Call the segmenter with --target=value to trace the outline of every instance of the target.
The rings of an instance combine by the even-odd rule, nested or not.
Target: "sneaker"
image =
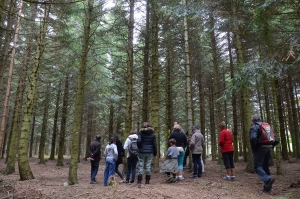
[[[126,180],[122,179],[122,180],[118,182],[120,183],[126,183]]]
[[[90,184],[96,184],[96,182],[94,181],[90,181]]]
[[[179,177],[178,175],[177,179],[180,180],[184,180],[184,177],[183,176]]]
[[[196,175],[192,175],[188,178],[192,178],[195,179],[199,177]]]
[[[134,180],[131,180],[130,183],[134,183]]]
[[[270,178],[270,180],[266,183],[265,184],[264,189],[266,192],[270,192],[272,189],[272,185],[275,181],[275,179],[274,178]]]
[[[235,176],[231,176],[230,180],[233,181],[237,180],[236,179],[236,177]]]
[[[230,181],[231,179],[231,177],[229,176],[225,176],[224,175],[223,180]]]

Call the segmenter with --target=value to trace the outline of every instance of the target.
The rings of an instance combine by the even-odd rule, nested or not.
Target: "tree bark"
[[[247,160],[247,165],[245,171],[254,173],[253,162],[252,158],[247,158],[252,156],[250,144],[249,140],[246,141],[246,138],[248,138],[250,126],[251,124],[251,115],[249,97],[248,91],[248,87],[247,85],[243,85],[241,89],[241,101],[242,111],[243,131],[243,136],[245,140],[244,144],[248,150],[247,156],[246,157],[248,161]],[[239,69],[243,69],[244,65],[243,49],[240,35],[240,30],[237,21],[237,17],[238,17],[237,13],[237,9],[236,0],[232,0],[231,3],[231,7],[233,19],[233,32],[235,36],[236,49],[237,51],[238,63]]]
[[[129,0],[130,6],[129,22],[128,27],[128,36],[127,57],[127,63],[126,84],[126,99],[125,118],[125,132],[124,137],[128,137],[132,127],[132,116],[133,86],[133,40],[134,20],[134,0]]]
[[[68,182],[70,185],[77,184],[78,182],[77,174],[79,154],[80,152],[79,147],[80,149],[80,136],[82,120],[83,101],[84,97],[85,83],[85,77],[87,61],[87,56],[89,51],[90,29],[91,24],[92,20],[92,14],[93,10],[94,0],[88,0],[88,5],[86,11],[86,16],[84,26],[84,34],[83,38],[81,59],[79,69],[79,73],[77,87],[74,118],[74,124],[72,134],[71,163],[70,161],[69,171]]]
[[[50,82],[48,85],[44,102],[44,108],[43,119],[41,133],[40,141],[39,146],[39,160],[40,158],[39,164],[45,164],[44,153],[45,155],[45,143],[47,134],[48,122],[49,111],[50,99]]]
[[[20,176],[20,180],[27,180],[34,179],[29,163],[28,158],[28,135],[30,128],[30,124],[33,113],[33,109],[37,85],[37,81],[40,67],[41,63],[41,59],[45,48],[45,38],[47,27],[47,22],[49,13],[50,5],[46,4],[44,10],[44,15],[42,19],[41,29],[40,31],[40,35],[38,39],[38,44],[35,57],[34,63],[30,77],[29,92],[28,90],[26,106],[24,113],[24,117],[21,132],[18,153],[18,163]]]
[[[151,80],[152,84],[151,91],[151,117],[152,121],[151,122],[155,132],[157,143],[157,153],[158,157],[160,157],[160,139],[159,118],[159,73],[158,52],[158,34],[159,30],[158,23],[158,6],[156,1],[152,1],[152,54],[152,76]],[[154,159],[154,169],[157,170],[159,166],[159,158],[158,158]]]
[[[58,119],[59,105],[61,93],[61,81],[58,86],[59,87],[57,93],[55,107],[54,119],[53,128],[52,138],[51,145],[51,150],[49,160],[54,160],[55,158],[56,141],[58,130],[58,125],[57,123]]]
[[[149,113],[149,62],[150,42],[150,16],[150,5],[149,1],[151,0],[147,0],[146,9],[146,18],[145,37],[144,55],[143,74],[143,88],[142,115],[142,122],[148,121]]]
[[[64,152],[65,138],[67,117],[68,113],[68,108],[69,90],[69,73],[67,72],[65,76],[65,82],[63,98],[63,103],[61,117],[61,125],[59,139],[58,155],[57,162],[57,166],[64,166],[63,162],[64,158],[63,159]]]

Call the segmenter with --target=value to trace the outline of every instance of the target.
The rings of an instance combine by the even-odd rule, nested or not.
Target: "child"
[[[168,149],[166,153],[166,156],[167,158],[163,164],[160,171],[161,173],[165,172],[167,175],[167,182],[172,183],[176,183],[176,174],[178,171],[178,163],[177,159],[179,155],[179,151],[177,147],[176,146],[176,140],[174,139],[170,139],[169,142],[170,147]],[[169,176],[171,172],[173,176]]]
[[[118,153],[117,148],[115,144],[116,144],[116,140],[113,136],[110,140],[109,144],[106,147],[104,153],[106,163],[106,167],[104,173],[104,186],[108,186],[108,181],[109,177],[114,175],[115,168],[116,162],[116,161],[118,158]]]

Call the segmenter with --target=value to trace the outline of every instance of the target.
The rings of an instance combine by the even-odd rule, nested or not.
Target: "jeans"
[[[106,167],[104,173],[104,186],[108,186],[108,179],[109,177],[114,175],[116,161],[112,158],[106,158]]]
[[[202,172],[201,156],[201,154],[192,154],[192,158],[194,167],[194,174],[192,175],[196,175],[201,176]]]
[[[189,155],[189,148],[188,146],[185,152],[183,163],[183,167],[186,167],[186,162],[187,158]]]
[[[123,175],[122,174],[118,169],[118,168],[120,164],[116,163],[115,168],[115,173],[117,173],[121,179],[123,179]]]
[[[180,154],[179,155],[177,159],[178,159],[178,168],[179,170],[183,170],[183,164],[185,153],[186,152],[182,151],[178,153]]]
[[[126,177],[126,181],[130,182],[129,181],[131,172],[132,172],[131,182],[134,182],[136,173],[136,167],[138,159],[138,157],[128,157],[127,160],[127,166]]]
[[[99,161],[91,161],[91,181],[95,182],[95,178],[98,172],[99,166]]]
[[[144,166],[145,163],[146,165],[146,175],[151,175],[151,165],[153,158],[153,154],[151,153],[139,153],[138,158],[139,161],[138,174],[141,175],[143,174]]]
[[[253,155],[253,158],[254,168],[257,175],[264,183],[268,183],[266,182],[271,179],[269,167],[269,160],[270,162],[272,148],[264,147],[260,147],[252,151]]]

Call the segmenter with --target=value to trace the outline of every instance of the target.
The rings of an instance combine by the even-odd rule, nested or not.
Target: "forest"
[[[274,148],[272,162],[275,175],[285,174],[285,164],[292,163],[297,170],[290,180],[300,186],[299,162],[300,154],[300,64],[300,0],[102,0],[0,0],[0,120],[0,154],[3,164],[0,177],[17,174],[20,181],[34,180],[36,171],[32,169],[32,159],[36,160],[37,164],[48,165],[50,160],[55,168],[63,168],[67,172],[64,181],[71,185],[80,184],[78,172],[81,164],[87,164],[88,148],[96,135],[101,135],[102,152],[110,137],[117,135],[124,142],[131,130],[139,130],[143,122],[150,122],[154,129],[157,140],[158,158],[154,160],[154,170],[158,170],[160,162],[168,146],[168,137],[175,121],[179,123],[190,139],[192,126],[199,125],[207,144],[202,155],[204,162],[220,164],[221,155],[218,144],[219,131],[218,126],[223,120],[231,131],[234,139],[234,161],[243,165],[241,169],[246,173],[254,173],[252,154],[249,139],[249,132],[252,114],[260,114],[262,121],[270,123],[281,143]],[[190,156],[189,169],[193,165]]]

